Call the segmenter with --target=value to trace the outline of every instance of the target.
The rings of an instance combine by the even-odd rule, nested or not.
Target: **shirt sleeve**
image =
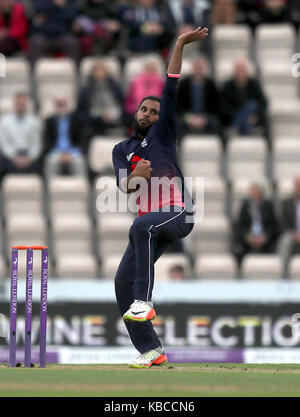
[[[161,100],[159,117],[159,121],[157,122],[156,129],[158,135],[161,140],[166,141],[175,141],[176,137],[176,105],[177,85],[179,77],[179,74],[167,74],[167,76],[162,95]]]
[[[117,145],[113,148],[112,155],[114,170],[116,178],[116,182],[119,189],[124,192],[128,192],[127,191],[122,185],[122,180],[130,175],[130,168],[124,156],[120,151],[119,146]]]

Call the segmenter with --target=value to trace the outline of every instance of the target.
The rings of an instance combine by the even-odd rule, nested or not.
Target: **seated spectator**
[[[80,37],[82,48],[82,52],[85,54],[97,53],[102,54],[108,52],[116,43],[120,30],[120,23],[118,22],[116,14],[112,6],[112,2],[108,0],[87,0],[83,5],[79,11],[79,15],[74,22],[73,29]]]
[[[287,277],[288,269],[288,263],[291,255],[300,253],[300,177],[297,177],[294,182],[294,192],[292,196],[283,201],[281,208],[280,225],[281,223],[281,232],[282,234],[279,242],[278,249],[284,263],[285,273]]]
[[[200,57],[194,60],[191,74],[180,81],[177,94],[178,126],[179,139],[187,133],[202,133],[219,134],[223,139],[219,120],[220,112],[219,104],[220,102],[220,97],[215,84],[213,80],[207,76],[208,66],[206,59]]]
[[[26,16],[25,9],[23,4],[12,0],[1,0],[0,5],[0,52],[6,56],[10,56],[17,52],[27,50],[27,37],[29,24]]]
[[[291,22],[291,16],[289,8],[285,0],[264,0],[262,6],[259,11],[259,23],[265,24],[284,23]]]
[[[255,128],[259,126],[263,128],[265,136],[268,136],[267,127],[266,111],[267,107],[267,101],[259,83],[256,79],[250,76],[247,60],[238,60],[235,64],[233,78],[225,83],[222,92],[222,116],[224,125],[233,128],[235,134],[246,135],[251,135]]]
[[[185,32],[192,30],[196,27],[200,26],[206,27],[209,25],[208,18],[208,13],[210,9],[210,2],[207,0],[168,0],[168,4],[174,20],[176,22],[177,30],[177,34],[179,35]]]
[[[132,121],[135,113],[141,101],[144,97],[151,96],[161,96],[165,80],[160,73],[156,61],[149,60],[145,65],[141,73],[136,76],[130,84],[128,90],[126,94],[125,103],[125,110],[130,120]]]
[[[67,99],[64,97],[59,97],[55,99],[55,114],[47,119],[46,118],[44,130],[44,149],[45,163],[44,167],[45,171],[45,177],[48,179],[53,176],[68,173],[74,175],[86,175],[86,168],[85,159],[82,150],[82,145],[81,130],[75,113],[70,111]]]
[[[120,21],[129,29],[129,50],[138,53],[143,53],[158,52],[168,47],[173,39],[176,25],[172,18],[169,10],[156,0],[134,0],[133,6],[120,5],[119,10]]]
[[[91,136],[99,134],[108,134],[110,129],[116,128],[123,125],[123,96],[121,88],[116,80],[110,76],[105,63],[99,60],[94,65],[92,69],[90,78],[87,86],[83,87],[80,93],[78,105],[78,111],[80,116],[84,122],[89,128],[89,132],[85,132],[85,136],[90,138]]]
[[[42,145],[41,138],[41,120],[35,115],[28,111],[28,96],[24,93],[17,93],[15,96],[15,110],[0,117],[0,148],[2,156],[2,164],[3,174],[10,173],[29,173],[38,172],[39,168],[39,159],[41,152]]]
[[[223,24],[235,24],[236,10],[235,0],[214,0],[213,3],[211,15],[211,23],[214,27],[214,25]]]
[[[291,18],[297,29],[298,27],[299,29],[300,21],[300,0],[290,0],[288,4],[288,5],[290,9]]]
[[[185,279],[185,275],[184,268],[181,266],[183,265],[175,265],[171,267],[169,271],[169,278],[172,280],[180,281]]]
[[[77,10],[72,0],[50,0],[46,1],[42,0],[35,0],[34,5],[34,15],[32,25],[32,35],[30,39],[29,56],[33,66],[39,58],[44,57],[48,53],[59,52],[65,54],[78,62],[80,58],[80,47],[78,39],[71,31],[72,24],[76,16]]]
[[[233,251],[236,256],[239,263],[240,264],[243,257],[248,253],[270,253],[275,250],[275,247],[278,235],[278,227],[274,209],[273,203],[265,198],[262,187],[258,184],[254,184],[250,187],[249,198],[243,201],[237,221],[234,227],[234,234]]]
[[[196,27],[210,27],[210,1],[206,0],[168,0],[168,5],[174,21],[176,25],[176,30],[178,36],[185,32],[192,30]],[[210,35],[202,42],[189,44],[185,51],[185,57],[194,57],[198,55],[201,50],[201,54],[210,55],[210,42],[209,44]]]

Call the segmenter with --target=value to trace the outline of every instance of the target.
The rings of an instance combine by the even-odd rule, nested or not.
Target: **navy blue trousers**
[[[169,212],[151,212],[135,219],[129,231],[129,243],[117,271],[115,279],[115,288],[117,301],[122,315],[127,311],[135,299],[151,302],[152,298],[152,293],[154,282],[154,264],[158,258],[162,255],[168,244],[177,239],[187,236],[191,231],[194,224],[190,222],[191,214],[182,209],[171,207]],[[143,353],[162,346],[150,320],[143,323],[129,322],[125,321],[132,343],[139,352]]]

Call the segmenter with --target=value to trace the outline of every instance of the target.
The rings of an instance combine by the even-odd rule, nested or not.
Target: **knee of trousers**
[[[148,238],[149,236],[149,232],[154,237],[156,233],[156,229],[154,225],[148,224],[141,221],[140,221],[138,217],[133,223],[129,231],[129,236],[131,239],[137,236],[141,237],[145,237]]]

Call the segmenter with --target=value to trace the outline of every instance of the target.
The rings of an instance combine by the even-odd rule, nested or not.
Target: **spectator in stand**
[[[300,0],[290,0],[288,4],[288,6],[290,9],[291,18],[297,29],[299,28],[300,22]]]
[[[185,32],[192,30],[196,27],[201,26],[208,27],[208,16],[210,8],[210,2],[207,0],[168,0],[168,4],[174,20],[177,26],[177,34],[179,35]]]
[[[259,11],[259,23],[267,24],[284,23],[292,21],[290,10],[285,0],[264,0],[262,6]]]
[[[233,251],[236,256],[239,263],[240,264],[243,257],[248,253],[270,253],[274,252],[278,236],[278,225],[273,204],[272,202],[264,197],[264,193],[262,187],[258,184],[252,184],[249,193],[249,197],[243,201],[238,218],[238,219],[234,228],[234,238]]]
[[[183,266],[178,264],[171,267],[169,271],[169,278],[174,281],[181,281],[185,279],[185,274]]]
[[[120,33],[120,23],[117,19],[116,13],[112,5],[112,2],[108,0],[87,0],[80,9],[78,16],[74,22],[73,29],[80,36],[82,51],[85,54],[97,53],[102,54],[106,53],[115,46],[117,40]]]
[[[86,174],[86,167],[84,155],[82,151],[83,146],[81,134],[81,127],[75,112],[71,112],[69,106],[67,98],[58,96],[55,100],[55,114],[46,119],[44,129],[44,137],[45,177],[48,179],[56,175],[67,173],[74,175],[82,176]]]
[[[179,140],[187,133],[200,133],[219,134],[224,143],[219,116],[220,116],[220,110],[219,106],[220,100],[220,96],[214,81],[208,77],[208,64],[206,58],[198,57],[193,62],[192,71],[191,75],[187,76],[180,81],[177,94],[178,98],[177,102],[178,118],[178,128]]]
[[[223,24],[234,24],[235,22],[236,14],[237,10],[236,7],[235,0],[214,0],[213,2],[211,14],[211,23],[214,27],[214,25]]]
[[[164,49],[168,48],[174,37],[176,25],[168,8],[156,0],[134,0],[133,6],[119,5],[119,15],[121,22],[129,29],[129,50],[138,53],[163,52]]]
[[[141,101],[144,97],[151,96],[161,96],[164,84],[164,77],[161,75],[156,61],[150,59],[146,63],[142,72],[136,76],[130,84],[126,95],[125,104],[125,110],[128,117],[129,122],[133,123],[132,122],[137,109]]]
[[[282,202],[280,218],[281,230],[282,235],[279,242],[278,249],[284,263],[285,274],[287,277],[288,269],[288,265],[291,255],[300,253],[300,177],[296,177],[294,181],[294,191],[292,196],[286,199]]]
[[[94,135],[100,134],[108,134],[110,129],[118,128],[122,127],[124,120],[123,104],[124,100],[121,88],[117,81],[109,75],[108,69],[103,61],[99,60],[93,66],[87,86],[83,87],[80,93],[78,105],[78,112],[81,119],[87,126],[88,131],[86,130],[84,134],[85,137],[89,138]]]
[[[27,37],[29,25],[24,6],[23,4],[12,0],[0,0],[0,52],[6,56],[10,56],[20,51],[26,51],[28,46],[28,42]]]
[[[173,18],[176,24],[177,30],[177,35],[181,35],[183,33],[194,29],[194,28],[199,26],[204,27],[208,27],[210,24],[210,2],[207,0],[168,0],[168,5]],[[185,57],[193,57],[199,54],[199,48],[201,48],[201,52],[208,55],[210,53],[209,44],[209,37],[204,40],[204,41],[201,45],[195,44],[190,44],[185,51]]]
[[[50,52],[59,52],[65,54],[78,62],[80,58],[80,45],[76,36],[71,32],[72,24],[77,14],[77,9],[73,0],[35,0],[34,5],[34,15],[32,25],[32,34],[30,38],[30,44],[29,53],[32,66],[40,58],[45,56]]]
[[[15,110],[0,117],[0,146],[2,157],[2,163],[3,173],[29,173],[38,172],[39,168],[39,158],[41,154],[42,142],[41,133],[41,120],[35,115],[28,111],[28,96],[24,93],[17,93],[15,96]]]
[[[254,29],[257,24],[258,23],[260,18],[259,13],[259,9],[261,6],[263,0],[239,0],[235,3],[237,3],[237,10],[235,20],[236,23],[249,25]]]
[[[247,135],[251,135],[255,128],[259,126],[263,128],[263,134],[268,138],[268,131],[266,114],[267,106],[267,101],[259,83],[256,79],[250,76],[249,65],[247,61],[242,59],[235,63],[233,78],[225,83],[222,92],[222,116],[224,125],[232,128],[234,134]]]

